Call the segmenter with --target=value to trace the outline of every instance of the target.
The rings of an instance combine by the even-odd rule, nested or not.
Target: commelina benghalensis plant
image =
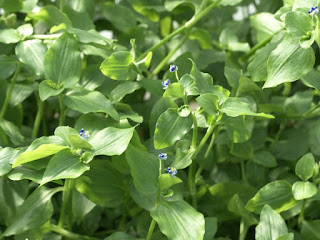
[[[320,126],[320,26],[318,14],[319,0],[56,0],[0,0],[0,239],[19,240],[132,240],[136,239],[157,240],[315,240],[320,239],[320,196],[319,190]]]

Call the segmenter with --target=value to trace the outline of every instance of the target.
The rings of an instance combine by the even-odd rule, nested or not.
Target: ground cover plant
[[[95,0],[0,0],[0,239],[30,240],[51,239],[123,240],[146,239],[198,240],[202,239],[312,240],[320,239],[319,147],[320,139],[320,71],[319,66],[320,26],[318,15],[319,0],[121,0],[117,1]]]

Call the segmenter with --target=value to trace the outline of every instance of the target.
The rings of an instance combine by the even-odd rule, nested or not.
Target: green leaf
[[[196,99],[197,101],[200,105],[208,114],[212,115],[216,115],[218,114],[219,102],[219,97],[214,94],[210,93],[206,93],[201,95]]]
[[[220,111],[231,117],[237,117],[243,115],[256,116],[268,118],[274,118],[273,116],[268,114],[262,113],[256,113],[252,111],[248,103],[243,101],[241,98],[239,98],[229,97],[224,103],[221,110]]]
[[[277,162],[275,158],[269,151],[262,150],[255,153],[254,152],[253,162],[254,162],[264,167],[268,168],[272,168],[277,166]]]
[[[112,103],[116,103],[121,101],[125,96],[131,93],[132,93],[141,87],[139,83],[137,82],[125,82],[123,83],[118,85],[110,92],[111,100],[112,98]]]
[[[172,100],[177,100],[175,99],[183,98],[184,96],[184,94],[182,86],[180,83],[172,83],[165,91],[163,95],[164,98],[172,98]]]
[[[264,88],[271,88],[286,82],[292,82],[297,80],[301,78],[307,74],[312,68],[315,62],[315,58],[313,50],[310,48],[306,49],[302,48],[298,42],[294,37],[290,35],[286,35],[284,39],[271,54],[268,60],[268,78],[263,87]]]
[[[37,75],[43,75],[43,64],[47,48],[42,42],[41,40],[28,40],[23,42],[22,42],[17,45],[15,50],[16,54],[20,61],[30,68],[31,68],[33,72]]]
[[[4,176],[5,175],[11,171],[11,166],[10,162],[14,159],[19,151],[12,148],[7,147],[0,150],[0,176]]]
[[[79,134],[71,134],[68,136],[69,140],[69,141],[73,149],[90,149],[93,147],[85,140],[81,139]]]
[[[162,149],[171,146],[178,140],[179,140],[191,129],[193,122],[191,114],[185,117],[179,116],[178,109],[170,108],[162,114],[159,118],[157,122],[155,131],[154,136],[154,147],[157,149]]]
[[[85,114],[87,113],[94,112],[103,112],[109,114],[113,119],[118,120],[119,118],[118,114],[115,109],[110,100],[105,97],[101,92],[97,91],[91,91],[84,89],[79,89],[81,88],[77,89],[71,90],[63,97],[63,100],[66,106],[70,108]]]
[[[142,193],[137,190],[134,185],[133,181],[132,180],[129,184],[129,191],[130,195],[134,201],[136,203],[141,207],[144,209],[148,210],[146,211],[151,211],[155,209],[157,202],[157,194],[148,194],[150,193],[144,194]]]
[[[37,84],[35,83],[33,84],[15,84],[14,88],[11,94],[9,104],[13,106],[16,106],[23,102],[26,99],[37,89]]]
[[[42,187],[35,190],[17,210],[17,212],[10,225],[3,234],[3,236],[9,236],[21,233],[27,230],[37,228],[49,221],[52,216],[53,212],[53,205],[51,199],[52,195],[59,191],[59,189],[49,189]]]
[[[320,77],[320,72],[315,69],[312,69],[310,72],[301,79],[303,83],[309,87],[312,87],[320,91],[320,82],[318,80]]]
[[[211,76],[207,73],[203,73],[199,71],[195,63],[190,59],[193,65],[191,70],[190,75],[194,80],[196,85],[196,87],[200,93],[200,94],[207,93],[211,93],[213,88],[213,80]]]
[[[307,240],[320,240],[320,220],[314,220],[312,221],[303,221],[302,224],[301,231],[301,235],[302,239]]]
[[[156,209],[151,212],[151,216],[157,222],[162,233],[166,235],[169,239],[180,240],[184,240],[188,239],[199,240],[203,239],[204,234],[205,230],[205,223],[203,215],[197,211],[184,201],[179,201],[169,202],[161,201],[158,205]]]
[[[218,219],[215,217],[205,217],[205,229],[204,240],[212,240],[215,235],[217,231],[218,225]]]
[[[239,81],[239,86],[237,90],[236,97],[251,97],[257,102],[264,102],[264,95],[260,87],[253,81],[249,78],[245,77],[241,77]]]
[[[130,171],[133,178],[134,185],[138,192],[148,196],[156,193],[158,189],[159,165],[159,161],[156,155],[147,152],[139,149],[130,144],[127,149],[125,153],[126,159],[130,167]]]
[[[100,206],[107,207],[116,207],[122,205],[122,200],[127,189],[123,182],[123,177],[112,165],[108,160],[105,159],[101,160],[97,160],[90,162],[90,171],[85,172],[81,177],[77,178],[75,182],[75,186],[78,191],[83,194],[90,200]]]
[[[9,137],[11,142],[15,145],[22,145],[23,141],[24,141],[24,137],[20,132],[19,128],[11,122],[3,119],[1,120],[0,121],[0,129],[2,129],[5,134]]]
[[[73,190],[72,203],[72,212],[73,218],[77,223],[79,226],[82,221],[83,221],[84,217],[96,207],[96,204],[91,201],[82,194],[80,193],[75,189]]]
[[[22,164],[23,164],[37,160],[48,156],[53,155],[62,150],[68,148],[65,146],[63,146],[55,144],[44,144],[33,150],[27,151],[19,155],[12,167],[16,167]]]
[[[257,34],[257,41],[260,42],[268,38],[268,37],[272,37],[275,33],[279,32],[280,30],[284,28],[284,24],[280,21],[279,21],[273,16],[275,15],[268,12],[262,12],[257,14],[250,16],[250,21],[252,28],[256,30]]]
[[[262,210],[260,216],[260,221],[256,228],[256,232],[255,237],[256,240],[266,240],[277,239],[278,237],[288,233],[288,230],[285,222],[282,218],[280,214],[273,210],[269,205],[265,205]]]
[[[189,74],[184,74],[180,80],[180,82],[184,90],[184,94],[185,92],[188,96],[191,95],[199,95],[199,93],[196,87],[195,88],[194,80]]]
[[[296,175],[300,177],[303,181],[306,181],[313,176],[315,161],[314,156],[310,153],[308,153],[306,154],[300,158],[296,165],[295,170]]]
[[[201,4],[201,0],[170,0],[166,0],[164,4],[165,8],[170,12],[174,10],[176,8],[182,4],[187,4],[194,8],[195,12],[198,12],[199,9]]]
[[[294,234],[293,233],[290,233],[283,235],[275,239],[278,240],[294,240]]]
[[[43,80],[39,85],[39,94],[41,101],[44,101],[50,97],[59,95],[59,94],[63,92],[64,88],[60,88],[51,80]]]
[[[318,6],[320,2],[318,1],[320,0],[295,0],[293,6],[293,10],[297,9],[298,8],[305,8],[309,9],[311,5],[312,6]]]
[[[133,28],[136,26],[136,18],[134,15],[132,10],[123,5],[112,3],[106,3],[102,5],[101,4],[102,9],[102,13],[105,18],[112,23],[114,27],[122,32],[128,32]]]
[[[18,27],[17,30],[18,35],[23,39],[25,39],[25,37],[30,36],[33,34],[33,27],[32,25],[28,23],[29,24],[25,24]]]
[[[292,12],[287,13],[286,16],[285,21],[287,33],[291,34],[294,37],[300,38],[301,36],[306,34],[308,31],[312,31],[313,29],[313,24],[312,19],[308,15],[301,12],[292,11]]]
[[[287,181],[283,180],[279,180],[269,183],[260,189],[257,193],[246,205],[246,209],[252,212],[259,214],[265,204],[269,205],[278,212],[282,212],[291,208],[297,204],[292,194],[292,187]]]
[[[47,52],[45,56],[44,63],[44,71],[47,79],[51,80],[58,85],[57,86],[61,88],[61,84],[66,87],[72,87],[79,81],[81,72],[81,60],[80,53],[78,50],[78,45],[76,41],[73,36],[67,33],[65,33],[57,39],[51,46]]]
[[[119,128],[108,127],[91,136],[88,140],[88,141],[92,146],[95,151],[94,154],[97,155],[108,155],[106,156],[120,155],[126,150],[129,143],[131,139],[133,134],[134,128],[119,129]]]
[[[131,67],[131,65],[134,59],[130,52],[124,51],[120,51],[114,53],[105,59],[102,63],[100,67],[101,72],[106,76],[109,77],[114,80],[128,80],[132,77],[133,73]]]
[[[111,48],[112,44],[111,40],[108,39],[99,34],[100,33],[93,29],[87,31],[75,28],[67,28],[67,31],[70,33],[74,34],[76,39],[80,42],[83,43],[94,43],[106,46]]]
[[[0,31],[0,43],[8,44],[12,43],[16,43],[20,41],[20,38],[15,29],[3,29],[1,30]]]
[[[310,198],[317,194],[317,189],[316,185],[310,182],[306,182],[298,181],[294,183],[292,187],[293,197],[294,195],[295,200],[301,200]]]
[[[5,79],[6,79],[12,75],[15,72],[17,60],[13,57],[4,55],[0,55],[0,80]]]
[[[220,5],[225,6],[233,6],[237,5],[243,1],[244,0],[222,0],[220,3]]]
[[[133,236],[126,234],[128,233],[121,232],[117,232],[112,234],[111,235],[104,239],[105,240],[136,240],[136,238],[132,237]]]
[[[2,0],[1,2],[0,0],[0,5],[5,11],[6,12],[10,13],[11,12],[16,12],[23,8],[23,1],[21,0]]]
[[[36,183],[40,184],[41,180],[42,180],[43,174],[44,171],[40,170],[37,170],[23,166],[18,166],[8,173],[7,176],[10,180],[15,181],[20,181],[24,179],[28,179]]]
[[[161,174],[159,178],[159,180],[160,190],[164,190],[169,188],[174,185],[182,182],[182,180],[181,179],[176,177],[174,178],[172,177],[168,174]]]
[[[67,16],[63,13],[56,7],[52,5],[47,5],[43,7],[35,14],[29,13],[28,16],[33,19],[36,20],[40,20],[46,24],[48,28],[52,28],[53,26],[57,26],[61,24],[65,24],[67,26],[71,26],[71,22]]]
[[[66,149],[57,153],[50,161],[44,173],[41,183],[42,186],[46,183],[54,180],[70,178],[72,179],[81,176],[84,172],[89,170],[89,168],[86,164],[82,163],[79,156],[74,154],[70,149]]]

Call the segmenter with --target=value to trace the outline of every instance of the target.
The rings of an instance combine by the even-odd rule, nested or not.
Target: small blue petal
[[[82,140],[86,140],[89,136],[90,137],[89,131],[86,131],[82,128],[79,132],[80,137]]]
[[[317,14],[318,14],[319,10],[317,6],[313,6],[315,7],[311,7],[308,12],[311,16],[313,16]]]
[[[170,84],[170,80],[168,79],[162,82],[161,81],[161,85],[163,86],[163,89],[167,89],[168,88]]]
[[[161,160],[167,160],[167,154],[165,153],[159,153],[158,158]]]
[[[178,70],[178,67],[175,65],[170,65],[169,70],[170,72],[174,72]]]
[[[176,177],[174,176],[178,173],[177,172],[176,168],[170,167],[168,167],[167,170],[168,174],[172,177]]]

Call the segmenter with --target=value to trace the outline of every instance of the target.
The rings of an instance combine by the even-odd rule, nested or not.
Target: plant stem
[[[60,0],[60,11],[63,12],[64,11],[65,1],[66,0]]]
[[[186,35],[176,47],[170,51],[166,57],[164,58],[154,70],[150,76],[152,78],[160,72],[170,59],[176,52],[177,50],[181,48],[181,47],[187,40],[189,36],[189,33],[186,34]]]
[[[198,126],[196,117],[192,112],[191,115],[192,113],[193,123],[193,131],[192,144],[192,148],[195,149],[196,149],[197,140],[198,132]]]
[[[58,226],[62,228],[66,219],[66,213],[68,209],[68,215],[67,223],[68,229],[71,229],[71,226],[72,222],[70,222],[70,216],[72,208],[71,204],[72,194],[74,183],[74,179],[65,179],[63,194],[62,199],[62,204],[61,208],[59,221]]]
[[[242,159],[240,163],[241,167],[242,180],[246,183],[248,182],[246,173],[244,160]]]
[[[202,11],[199,12],[195,15],[187,22],[182,26],[167,36],[155,45],[150,48],[140,55],[138,59],[139,61],[145,57],[148,53],[153,51],[155,50],[174,37],[183,31],[190,28],[198,22],[201,18],[205,16],[215,7],[223,0],[218,0],[214,2],[213,2]]]
[[[298,220],[298,224],[301,228],[302,221],[304,220],[304,211],[305,207],[306,199],[303,199],[302,202],[301,210]]]
[[[14,76],[12,77],[11,84],[9,91],[6,95],[6,97],[1,110],[0,115],[0,119],[3,119],[4,117],[9,103],[13,89],[15,85],[17,78],[21,70],[21,63],[18,63],[17,66]]]
[[[36,39],[45,40],[53,40],[58,38],[62,35],[60,34],[52,34],[50,35],[31,35],[26,37],[25,39],[28,40]]]
[[[39,129],[43,114],[44,106],[44,102],[41,101],[37,93],[36,95],[38,104],[38,108],[37,113],[33,127],[32,134],[32,139],[37,138],[38,133]]]
[[[148,232],[146,239],[147,240],[151,240],[152,235],[156,224],[156,221],[153,219],[152,219]]]
[[[63,103],[63,94],[60,94],[59,97],[60,114],[59,119],[59,126],[63,126],[65,122],[65,115],[66,111],[65,107]]]
[[[192,162],[189,168],[188,177],[188,183],[191,196],[192,200],[192,206],[196,209],[197,209],[196,190],[196,181],[195,183],[196,177],[195,179],[196,171],[196,158],[198,154],[202,149],[208,138],[209,138],[215,127],[215,125],[217,118],[216,118],[214,119],[213,119],[206,133],[200,142],[198,146],[192,156]]]
[[[240,225],[239,240],[245,240],[247,232],[249,228],[248,224],[241,218]]]
[[[58,233],[68,238],[80,240],[100,240],[99,238],[91,237],[78,234],[71,232],[59,226],[55,225],[51,225],[50,228],[51,231]]]
[[[285,121],[283,120],[280,125],[279,129],[271,145],[270,144],[270,149],[272,149],[276,144],[280,137],[282,132],[285,128]]]

